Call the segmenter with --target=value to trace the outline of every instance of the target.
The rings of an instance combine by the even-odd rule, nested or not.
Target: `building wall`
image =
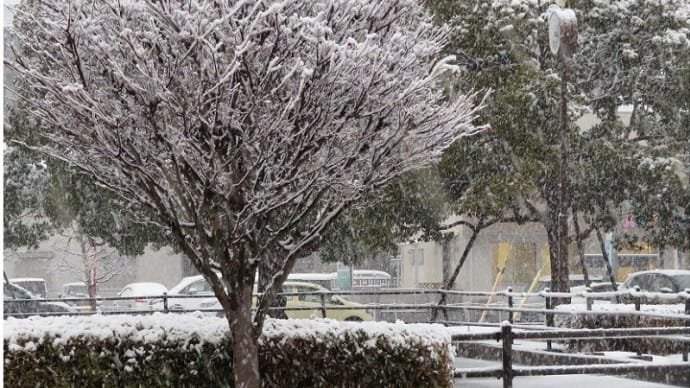
[[[183,257],[179,254],[174,253],[172,249],[168,247],[164,247],[159,250],[154,250],[147,248],[142,256],[138,256],[135,260],[135,272],[137,275],[137,281],[146,281],[162,283],[168,288],[170,288],[177,284],[183,276],[187,276],[188,274],[183,273],[183,267],[184,261]]]
[[[550,262],[547,235],[542,225],[536,223],[525,225],[505,224],[495,225],[481,232],[459,274],[452,289],[478,291],[502,290],[512,286],[514,291],[527,291],[535,280],[550,275]],[[399,248],[401,263],[402,288],[435,288],[443,286],[442,246],[434,242],[421,242],[411,244],[401,244]],[[622,250],[616,254],[623,255],[648,254],[661,256],[659,260],[649,267],[684,269],[690,268],[690,256],[674,250],[662,252],[646,246],[642,251]],[[469,232],[459,230],[451,243],[451,273],[455,268],[469,239]],[[569,265],[571,274],[582,274],[582,268],[575,244],[571,244],[569,250]],[[600,244],[595,235],[583,242],[585,254],[601,254]],[[619,268],[617,280],[622,281],[626,273],[635,269],[629,268]]]

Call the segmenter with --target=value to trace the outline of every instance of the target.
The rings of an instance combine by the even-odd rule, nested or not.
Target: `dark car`
[[[71,313],[76,312],[73,308],[66,304],[61,302],[48,302],[40,298],[19,286],[4,281],[3,318],[12,317],[20,318],[32,315],[49,315]]]
[[[670,295],[666,297],[662,294],[676,294],[690,288],[690,270],[651,270],[632,273],[630,273],[620,288],[622,290],[630,290],[639,287],[641,292],[656,293],[656,295],[645,295],[641,296],[641,303],[647,304],[668,303],[680,303],[679,298],[674,298]],[[625,302],[632,302],[634,298],[626,297]]]

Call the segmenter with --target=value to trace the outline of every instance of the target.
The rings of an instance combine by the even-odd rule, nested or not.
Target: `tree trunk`
[[[451,233],[442,237],[442,278],[443,276],[442,282],[444,286],[447,284],[451,275],[451,244],[454,233]]]
[[[605,263],[606,267],[607,274],[611,283],[613,291],[617,291],[617,284],[608,255],[606,251],[606,247],[601,233],[599,229],[595,228],[597,236],[599,241],[603,259]],[[620,297],[616,295],[616,302],[620,304]]]
[[[278,253],[272,251],[266,254],[268,259],[260,261],[258,275],[259,273],[257,288],[260,292],[264,292],[272,283],[272,275],[280,271],[282,261],[274,259],[277,257]],[[280,295],[276,295],[270,307],[275,308],[267,311],[267,316],[278,319],[288,319],[285,309],[287,301],[285,297],[279,294]]]
[[[579,256],[584,278],[585,286],[588,287],[590,286],[590,281],[586,265],[584,248],[580,231],[579,223],[577,217],[577,212],[573,209],[573,223],[576,241],[578,256]]]
[[[472,230],[472,234],[464,249],[461,257],[453,272],[449,277],[445,282],[443,290],[448,290],[452,288],[459,274],[459,272],[468,257],[470,252],[479,233],[483,227],[483,221],[480,220],[478,224]],[[440,298],[438,305],[443,306],[446,304],[447,296],[444,292]],[[438,309],[432,309],[432,316],[431,321],[433,322],[437,319],[438,313]],[[447,310],[443,308],[444,319],[448,320]]]
[[[252,299],[252,285],[244,285],[240,291],[239,300],[237,311],[226,311],[226,317],[228,320],[232,335],[233,370],[236,388],[261,388],[261,382],[259,368],[258,345],[258,335],[254,329],[251,309]]]
[[[83,264],[84,274],[89,300],[91,311],[95,312],[97,311],[96,294],[96,280],[94,279],[95,257],[89,255],[89,251],[93,249],[93,245],[89,243],[89,242],[85,235],[79,230],[77,230]]]

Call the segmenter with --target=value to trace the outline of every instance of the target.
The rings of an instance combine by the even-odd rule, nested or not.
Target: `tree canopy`
[[[477,112],[471,97],[462,94],[448,100],[442,87],[457,69],[441,53],[448,31],[433,24],[421,5],[411,0],[354,2],[347,0],[305,2],[297,0],[219,2],[75,1],[70,3],[26,0],[15,14],[15,59],[4,62],[18,75],[14,92],[31,113],[48,124],[40,129],[47,142],[39,150],[71,164],[119,197],[149,213],[149,218],[168,234],[210,283],[227,316],[233,335],[234,355],[246,354],[245,360],[234,362],[237,386],[258,387],[257,339],[267,307],[292,268],[298,252],[311,245],[337,215],[402,174],[438,160],[446,146],[477,129],[471,124]],[[261,297],[252,321],[252,293],[256,270],[264,260],[275,260],[273,283]]]

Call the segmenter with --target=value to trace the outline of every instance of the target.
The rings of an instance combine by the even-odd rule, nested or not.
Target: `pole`
[[[502,338],[502,355],[503,377],[503,388],[512,388],[513,373],[512,370],[512,336],[511,325],[504,325],[501,330]]]
[[[568,120],[567,103],[567,69],[565,56],[561,54],[559,60],[561,66],[560,105],[560,148],[559,179],[559,199],[558,222],[557,228],[558,234],[557,252],[558,256],[556,266],[557,270],[555,274],[552,274],[552,286],[556,291],[563,292],[568,292],[568,273],[569,268],[567,248],[568,228],[568,213],[570,208],[569,181],[567,169],[567,165],[569,156],[567,143],[568,139],[568,131],[567,124]],[[554,306],[562,303],[559,301],[555,301]]]

